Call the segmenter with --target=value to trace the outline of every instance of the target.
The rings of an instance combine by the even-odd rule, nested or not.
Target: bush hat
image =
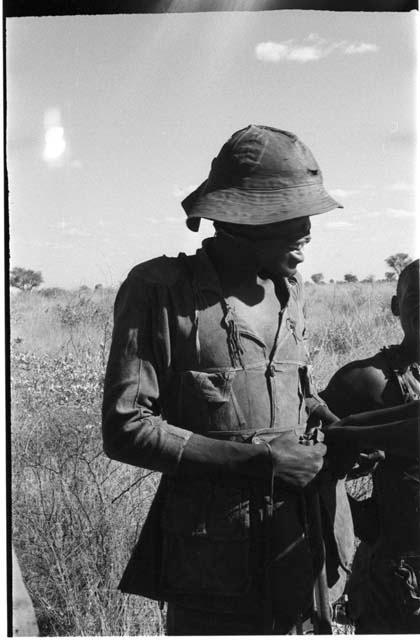
[[[187,226],[194,231],[198,231],[201,218],[239,224],[260,225],[289,220],[295,218],[320,214],[343,206],[328,194],[324,187],[321,170],[310,150],[291,132],[260,125],[250,125],[245,128],[235,132],[223,146],[217,157],[213,160],[208,178],[193,192],[182,201],[182,205],[187,215]]]

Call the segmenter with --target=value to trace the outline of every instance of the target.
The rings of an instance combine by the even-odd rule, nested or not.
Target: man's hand
[[[338,478],[343,478],[352,472],[359,456],[359,452],[357,447],[354,442],[348,440],[344,437],[344,433],[339,431],[337,428],[338,421],[335,423],[324,424],[322,429],[324,434],[324,440],[328,446],[328,451],[327,460],[328,468],[332,475]]]
[[[347,479],[355,479],[366,475],[373,472],[376,468],[380,462],[382,462],[385,458],[385,452],[378,450],[373,450],[369,452],[362,452],[357,456],[356,464],[347,474]]]
[[[320,426],[324,427],[339,421],[339,418],[325,405],[319,404],[312,410],[308,418],[307,423],[307,430]]]
[[[304,446],[300,444],[294,431],[287,431],[274,438],[270,442],[274,475],[289,484],[299,488],[303,488],[316,476],[323,466],[324,458],[328,448],[323,443],[316,443],[310,446]]]

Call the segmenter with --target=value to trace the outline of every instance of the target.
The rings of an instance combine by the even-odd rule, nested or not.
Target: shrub
[[[31,291],[34,287],[39,287],[43,280],[41,272],[23,268],[21,267],[16,267],[11,270],[10,276],[10,285],[23,291]]]
[[[322,273],[311,274],[311,279],[315,284],[319,284],[323,283],[324,279],[324,277]]]
[[[357,276],[353,274],[349,273],[348,273],[344,275],[344,281],[348,283],[355,282],[359,281],[358,280]]]
[[[39,290],[39,295],[40,295],[46,298],[57,298],[61,296],[66,295],[66,291],[64,289],[57,287],[53,287],[49,288],[44,288]]]
[[[401,252],[392,255],[385,259],[386,264],[392,269],[397,277],[402,271],[413,259],[406,253],[401,253]]]
[[[100,430],[100,407],[104,368],[100,354],[95,358],[88,355],[79,360],[70,352],[54,356],[22,352],[12,352],[13,431],[12,436],[13,471],[12,484],[13,508],[13,538],[27,584],[35,604],[42,635],[140,635],[162,633],[163,621],[161,613],[155,603],[121,594],[116,589],[121,574],[153,496],[159,476],[108,460],[103,454]]]

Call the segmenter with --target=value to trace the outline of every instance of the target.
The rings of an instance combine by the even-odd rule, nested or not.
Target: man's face
[[[230,224],[223,225],[230,234],[244,238],[252,243],[262,270],[273,276],[289,277],[295,274],[299,263],[304,261],[304,249],[311,239],[310,232],[311,226],[309,217],[301,217],[289,221],[257,226]]]
[[[397,295],[397,314],[399,310],[400,322],[406,338],[407,342],[418,349],[419,339],[419,274],[417,270],[413,269],[402,282]]]

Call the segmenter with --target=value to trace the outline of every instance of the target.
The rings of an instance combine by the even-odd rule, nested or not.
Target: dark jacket
[[[356,622],[356,633],[363,634],[407,633],[418,634],[420,630],[420,474],[419,459],[385,452],[385,460],[379,462],[372,474],[373,489],[371,498],[351,501],[356,535],[362,540],[356,552],[348,585],[349,613]],[[323,395],[331,409],[338,415],[342,416],[406,404],[420,398],[420,385],[417,365],[406,366],[401,358],[401,347],[394,345],[383,349],[372,357],[349,363],[334,375]]]
[[[351,502],[357,536],[371,545],[377,537],[376,543],[392,554],[414,553],[420,554],[420,538],[419,517],[420,513],[419,458],[408,459],[400,455],[386,453],[385,459],[377,465],[372,475],[373,481],[373,496],[368,500]],[[420,399],[420,385],[417,365],[402,365],[400,346],[393,345],[384,348],[372,357],[347,364],[335,374],[322,394],[332,411],[341,417],[362,412],[405,404]]]
[[[131,464],[161,471],[164,475],[138,543],[120,585],[122,590],[168,601],[188,599],[188,604],[230,610],[254,605],[260,582],[262,560],[259,541],[263,538],[262,517],[265,487],[247,478],[182,478],[176,471],[185,444],[192,433],[247,443],[258,430],[295,430],[297,435],[304,433],[308,409],[320,402],[312,386],[304,335],[303,288],[299,276],[288,279],[289,300],[283,311],[275,354],[270,354],[263,340],[255,334],[224,300],[218,278],[204,248],[194,256],[162,257],[135,267],[121,288],[116,299],[114,332],[106,378],[103,411],[104,450],[112,457]],[[322,491],[326,526],[329,532],[328,548],[331,587],[337,579],[337,565],[348,567],[353,548],[351,518],[342,480],[334,483],[324,475]],[[274,498],[277,553],[304,537],[300,495],[276,483]]]

